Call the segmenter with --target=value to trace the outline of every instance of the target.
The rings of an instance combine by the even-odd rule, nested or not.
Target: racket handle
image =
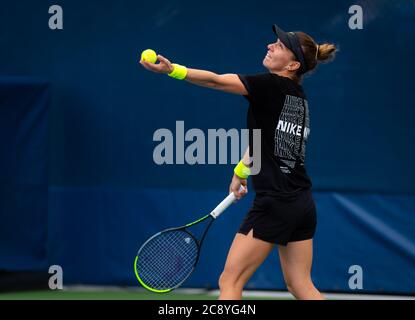
[[[216,218],[225,210],[236,200],[235,196],[233,192],[231,192],[213,211],[209,214],[215,218]],[[244,190],[244,188],[242,185],[239,190],[240,191]]]

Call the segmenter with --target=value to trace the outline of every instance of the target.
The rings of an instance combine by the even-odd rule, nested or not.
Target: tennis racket
[[[134,268],[136,276],[140,284],[145,288],[153,292],[160,293],[167,293],[177,288],[191,275],[195,268],[198,261],[202,244],[205,237],[213,221],[226,209],[235,201],[235,194],[232,192],[209,214],[202,217],[195,221],[180,227],[167,229],[157,233],[148,239],[141,247],[138,252],[134,262]],[[199,239],[188,229],[202,222],[207,220],[207,224]]]

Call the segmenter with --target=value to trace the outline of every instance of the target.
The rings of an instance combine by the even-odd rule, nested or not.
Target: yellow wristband
[[[250,168],[245,165],[241,160],[234,169],[234,173],[240,178],[243,179],[247,179],[251,173],[251,172]]]
[[[174,67],[172,72],[167,75],[169,76],[176,79],[181,80],[185,79],[187,75],[187,68],[184,66],[177,64],[172,64],[173,66]]]

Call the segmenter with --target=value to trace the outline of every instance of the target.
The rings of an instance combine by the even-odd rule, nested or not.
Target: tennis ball
[[[151,49],[147,49],[143,51],[141,55],[141,60],[143,60],[151,63],[155,63],[157,60],[157,56],[155,51]]]

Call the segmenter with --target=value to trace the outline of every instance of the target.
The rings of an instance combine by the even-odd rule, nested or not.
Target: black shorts
[[[252,207],[246,216],[238,232],[246,235],[253,229],[253,237],[269,242],[286,246],[288,242],[305,240],[313,238],[316,229],[317,221],[315,203],[309,188],[300,192],[294,200],[290,200],[280,199],[272,195],[256,194]]]

